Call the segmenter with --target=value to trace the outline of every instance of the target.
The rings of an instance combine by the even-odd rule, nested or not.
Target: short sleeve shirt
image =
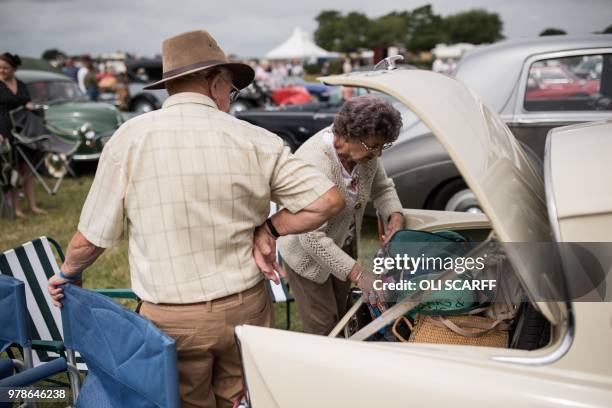
[[[263,223],[269,213],[269,205],[271,200],[294,212],[303,209],[333,187],[333,183],[312,166],[292,155],[279,137],[261,128],[249,124],[219,110],[209,97],[195,93],[179,93],[168,98],[161,109],[132,119],[120,127],[104,148],[93,183],[83,208],[78,229],[94,245],[105,248],[116,245],[127,232],[132,289],[144,300],[156,303],[191,303],[211,300],[252,288],[263,277],[252,257],[252,242],[254,229]]]

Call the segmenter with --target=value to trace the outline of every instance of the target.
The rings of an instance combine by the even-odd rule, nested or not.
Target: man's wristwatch
[[[266,223],[270,232],[274,237],[275,238],[279,238],[280,236],[280,235],[274,226],[272,222],[271,216],[270,218],[266,219]]]

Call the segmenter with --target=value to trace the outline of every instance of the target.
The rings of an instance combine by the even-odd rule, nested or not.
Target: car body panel
[[[490,229],[491,225],[487,216],[482,213],[453,212],[413,209],[405,209],[403,212],[405,220],[405,228],[409,229],[432,232],[444,230],[455,230],[453,231],[480,229]]]
[[[264,128],[282,137],[290,146],[293,151],[314,134],[327,126],[331,125],[336,114],[339,110],[341,106],[327,103],[314,103],[316,104],[295,105],[279,107],[271,107],[264,109],[255,109],[244,112],[239,112],[235,115],[238,119],[245,120],[253,124]],[[294,125],[299,122],[299,126]]]
[[[117,110],[111,105],[92,102],[74,103],[73,102],[60,104],[50,105],[45,109],[45,119],[56,127],[71,130],[78,128],[84,123],[89,123],[95,132],[105,132],[116,129],[122,122],[122,116],[117,114]]]
[[[612,121],[576,125],[552,130],[549,135],[548,146],[551,159],[546,168],[550,175],[550,193],[555,204],[554,213],[555,220],[550,221],[558,223],[558,241],[585,241],[596,242],[609,240],[612,229],[612,172],[612,161],[610,157],[612,150]],[[579,154],[580,160],[576,160],[578,153],[574,142],[578,138],[581,144]],[[584,182],[586,180],[597,180],[597,183]]]
[[[529,367],[496,361],[492,358],[501,354],[508,356],[530,354],[525,351],[448,345],[359,342],[250,326],[241,326],[240,340],[246,381],[253,407],[325,407],[340,406],[363,407],[379,406],[384,407],[445,407],[452,405],[479,407],[560,407],[603,407],[608,405],[612,394],[611,382],[596,376],[582,376],[580,381],[554,365],[549,366]]]

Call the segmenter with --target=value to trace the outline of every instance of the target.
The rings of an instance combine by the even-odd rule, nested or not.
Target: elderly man
[[[275,240],[278,236],[313,230],[344,208],[344,200],[332,183],[314,168],[290,154],[279,137],[228,115],[231,99],[254,78],[253,70],[246,64],[230,63],[213,38],[206,31],[193,31],[167,39],[163,44],[163,79],[148,88],[166,87],[170,96],[161,109],[132,119],[119,129],[104,149],[93,184],[83,208],[77,232],[70,243],[60,275],[49,279],[49,291],[59,307],[63,295],[58,285],[79,279],[80,273],[108,247],[116,245],[127,230],[132,289],[144,302],[139,312],[176,340],[182,407],[230,407],[241,391],[241,374],[239,356],[233,338],[233,328],[238,324],[272,325],[271,302],[263,282],[262,272],[271,279],[276,279]],[[271,199],[286,208],[266,220]]]

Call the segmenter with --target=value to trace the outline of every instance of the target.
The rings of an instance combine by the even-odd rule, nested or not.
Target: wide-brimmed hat
[[[198,30],[180,34],[165,40],[162,45],[162,58],[163,70],[162,79],[143,88],[146,89],[163,89],[167,81],[200,71],[216,67],[225,67],[232,73],[233,83],[237,88],[241,89],[247,86],[253,81],[255,73],[249,65],[241,63],[230,62],[213,37],[206,30]]]

